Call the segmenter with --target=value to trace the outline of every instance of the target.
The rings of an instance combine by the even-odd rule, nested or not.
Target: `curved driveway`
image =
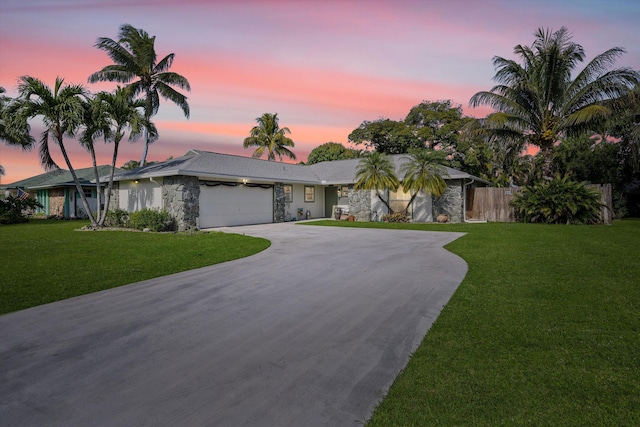
[[[466,273],[465,261],[441,248],[462,233],[403,231],[304,226],[289,223],[231,228],[223,230],[268,238],[273,246],[255,256],[108,290],[0,316],[0,421],[6,426],[188,426],[341,426],[364,422],[414,351]]]

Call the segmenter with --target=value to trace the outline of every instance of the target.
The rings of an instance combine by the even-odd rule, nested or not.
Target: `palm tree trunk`
[[[97,166],[97,161],[93,144],[89,144],[89,150],[91,155],[94,174],[96,181],[96,193],[97,197],[96,210],[96,220],[100,219],[101,213],[101,205],[100,178]]]
[[[410,200],[407,205],[403,211],[406,214],[408,214],[408,211],[410,207],[414,201],[418,193],[419,192],[413,192],[415,193],[411,196]]]
[[[93,216],[87,200],[76,173],[71,163],[65,148],[62,139],[61,135],[57,137],[59,145],[65,161],[74,180],[75,185],[77,190],[80,195],[83,206],[89,217],[92,227],[97,226],[96,220]]]
[[[110,201],[113,183],[113,179],[114,175],[118,152],[119,143],[119,139],[114,140],[114,148],[111,166],[111,170],[108,185],[106,190],[105,199],[105,208],[102,215],[99,220],[98,225],[99,227],[103,227],[109,208]]]
[[[381,196],[378,190],[376,190],[376,194],[378,197],[383,203],[387,208],[390,214],[394,213],[393,209],[391,208],[389,203]]]
[[[554,176],[553,157],[553,150],[550,148],[544,148],[540,150],[543,158],[542,175],[543,181],[549,181],[553,180]]]
[[[143,152],[140,164],[140,167],[145,166],[146,162],[146,158],[148,153],[149,139],[149,132],[147,127],[145,127],[144,134],[145,146],[144,144]]]

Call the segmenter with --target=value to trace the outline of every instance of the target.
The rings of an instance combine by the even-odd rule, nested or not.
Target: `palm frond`
[[[187,101],[187,97],[178,92],[163,82],[159,82],[156,86],[157,90],[164,98],[169,100],[181,108],[186,118],[189,118],[190,112],[189,105]]]

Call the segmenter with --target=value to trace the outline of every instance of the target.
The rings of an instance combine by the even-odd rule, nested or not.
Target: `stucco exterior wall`
[[[293,184],[292,187],[292,203],[284,203],[284,220],[291,220],[292,218],[299,219],[306,219],[306,212],[309,211],[312,218],[324,218],[324,186],[313,185]],[[315,188],[315,194],[314,201],[312,202],[305,201],[305,189],[306,185]],[[302,209],[303,214],[302,217],[297,217],[298,209]]]
[[[413,215],[412,220],[415,222],[433,222],[433,198],[430,194],[426,194],[420,191],[414,200],[413,205],[413,210],[412,211]]]
[[[135,212],[147,208],[160,210],[164,208],[163,204],[161,184],[162,179],[158,178],[155,183],[147,179],[141,180],[137,183],[133,181],[120,181],[119,194],[119,208],[131,212]]]

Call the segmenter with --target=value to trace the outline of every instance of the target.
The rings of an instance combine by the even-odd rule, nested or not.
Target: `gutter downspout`
[[[487,221],[485,220],[471,220],[466,217],[466,203],[467,187],[475,182],[475,178],[472,178],[470,182],[464,184],[463,205],[463,221],[467,223],[487,223]]]

